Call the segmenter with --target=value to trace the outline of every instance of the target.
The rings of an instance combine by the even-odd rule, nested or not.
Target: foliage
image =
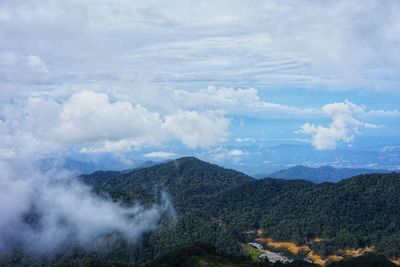
[[[192,245],[197,242],[208,243],[216,246],[218,253],[240,255],[241,251],[238,241],[247,242],[244,231],[261,228],[265,230],[265,235],[281,241],[294,241],[302,245],[317,237],[323,239],[312,244],[312,249],[321,255],[328,255],[340,249],[373,246],[377,252],[389,257],[400,258],[400,193],[400,175],[395,173],[362,175],[336,183],[315,184],[301,180],[290,180],[270,179],[256,180],[244,174],[201,161],[191,157],[187,157],[161,164],[128,172],[98,172],[80,177],[84,182],[92,186],[96,193],[128,205],[138,202],[149,205],[160,200],[161,192],[166,192],[170,197],[176,210],[176,218],[165,215],[158,229],[154,232],[143,237],[139,242],[132,244],[122,237],[108,241],[106,246],[99,248],[79,248],[68,246],[51,258],[30,256],[16,248],[11,254],[0,257],[0,266],[130,266],[147,263],[154,258],[168,257],[168,253]],[[203,246],[200,250],[207,254],[212,252]],[[231,265],[235,266],[251,266],[249,265]]]

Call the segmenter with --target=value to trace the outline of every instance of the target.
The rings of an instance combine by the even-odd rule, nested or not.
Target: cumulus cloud
[[[253,116],[314,118],[322,115],[332,117],[332,124],[328,127],[305,124],[302,131],[313,136],[318,148],[325,148],[321,143],[327,144],[326,148],[334,148],[338,141],[350,142],[360,126],[368,128],[377,128],[382,126],[369,123],[362,123],[352,115],[363,118],[382,117],[397,117],[398,110],[375,110],[365,111],[365,107],[358,106],[349,102],[326,105],[322,108],[309,108],[305,109],[268,102],[261,100],[256,89],[238,89],[210,86],[206,89],[190,91],[168,89],[169,94],[163,94],[158,90],[151,92],[149,98],[141,97],[140,102],[120,94],[103,93],[86,90],[76,92],[64,99],[54,99],[48,96],[32,96],[25,100],[23,99],[11,105],[5,105],[1,111],[0,132],[4,141],[0,149],[0,154],[12,156],[22,150],[26,151],[31,146],[42,146],[47,151],[72,148],[82,153],[98,153],[124,151],[141,148],[145,146],[156,146],[177,140],[192,149],[207,149],[227,140],[230,122],[228,116],[253,113]],[[153,108],[158,99],[163,99],[161,105],[166,104],[169,108]]]
[[[217,112],[208,112],[202,113],[195,111],[180,111],[179,113],[165,116],[165,121],[164,128],[190,148],[208,148],[216,143],[223,142],[227,137],[227,129],[229,125],[229,121],[224,116]]]
[[[0,123],[0,134],[9,142],[4,142],[1,147],[4,153],[9,152],[17,153],[22,150],[26,151],[26,147],[17,145],[25,139],[33,144],[53,146],[57,149],[64,148],[74,148],[83,153],[93,153],[123,151],[140,148],[147,145],[156,146],[171,140],[177,139],[190,148],[208,148],[226,140],[229,122],[224,113],[210,110],[198,111],[177,110],[170,113],[162,113],[151,111],[140,105],[117,99],[112,101],[108,94],[84,90],[76,92],[65,100],[57,101],[50,98],[36,97],[31,97],[17,105],[7,106],[1,111],[2,119]]]
[[[71,179],[70,173],[66,173],[61,170],[55,170],[44,173],[39,171],[30,164],[24,164],[20,161],[6,162],[1,160],[0,185],[0,243],[0,251],[6,251],[16,246],[20,246],[30,252],[37,253],[44,253],[53,252],[67,244],[74,244],[80,246],[90,247],[95,240],[100,240],[108,234],[119,234],[133,242],[137,241],[142,234],[157,228],[161,215],[172,210],[172,205],[165,195],[158,204],[145,208],[138,204],[130,206],[125,206],[94,194],[88,186],[84,185],[77,180]]]
[[[107,94],[97,93],[90,91],[82,91],[72,95],[66,102],[62,104],[62,108],[57,126],[54,130],[54,137],[61,141],[72,143],[80,143],[98,141],[117,141],[123,139],[129,139],[133,145],[139,146],[144,143],[151,143],[156,144],[162,141],[163,137],[158,130],[162,123],[160,116],[156,113],[150,112],[140,105],[132,106],[130,103],[121,101],[111,102]]]
[[[359,133],[359,128],[363,127],[368,128],[380,128],[376,125],[359,121],[355,116],[365,114],[364,108],[348,101],[345,102],[328,104],[322,107],[323,113],[331,119],[330,125],[326,126],[315,125],[307,123],[302,126],[301,129],[303,133],[311,135],[313,144],[317,150],[335,149],[338,142],[350,143],[354,138],[355,134]]]
[[[399,54],[394,52],[400,41],[399,6],[397,1],[368,1],[361,5],[356,1],[337,1],[327,4],[321,4],[314,1],[296,2],[269,1],[249,4],[238,1],[208,1],[192,4],[176,1],[108,1],[63,1],[0,1],[0,79],[1,95],[0,136],[3,141],[0,152],[5,157],[15,157],[25,146],[41,147],[48,151],[71,148],[84,153],[95,153],[121,151],[162,144],[176,138],[191,148],[207,148],[227,139],[229,128],[227,122],[230,115],[260,116],[264,118],[279,117],[312,117],[324,115],[320,109],[300,107],[292,102],[297,99],[297,88],[313,88],[316,96],[319,90],[356,89],[362,88],[399,89]],[[271,88],[284,88],[288,105],[260,98],[269,94]],[[398,111],[372,110],[362,116],[398,117]],[[24,86],[24,97],[30,99],[26,105],[14,97],[16,87],[20,88]],[[201,123],[206,126],[216,122],[210,134],[196,126]],[[4,114],[5,105],[14,107]],[[314,126],[306,132],[318,133]],[[315,105],[312,100],[305,104]],[[354,135],[347,132],[346,137]]]

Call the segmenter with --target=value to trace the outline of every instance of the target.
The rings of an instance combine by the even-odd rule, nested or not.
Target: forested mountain
[[[152,236],[158,249],[169,243],[184,245],[197,241],[211,242],[232,252],[237,250],[230,237],[237,237],[238,233],[257,227],[265,229],[266,235],[278,240],[288,240],[303,243],[312,238],[318,237],[325,241],[313,244],[313,248],[323,255],[328,255],[338,249],[372,246],[379,252],[391,257],[400,257],[400,213],[397,208],[400,204],[400,176],[395,173],[362,175],[347,179],[335,184],[331,183],[314,184],[303,180],[292,180],[270,179],[256,180],[241,173],[214,165],[190,157],[180,159],[152,167],[134,171],[130,173],[103,179],[100,184],[93,183],[97,191],[106,192],[115,198],[130,202],[139,196],[146,201],[154,196],[156,191],[164,191],[170,194],[177,211],[178,220],[177,225],[170,229],[169,235],[174,241],[165,238],[161,231]]]
[[[144,236],[139,244],[132,245],[122,239],[108,244],[108,250],[101,253],[86,252],[67,247],[62,256],[53,258],[53,263],[94,262],[122,263],[127,265],[145,263],[152,259],[162,257],[167,253],[198,242],[212,244],[220,251],[234,255],[241,255],[242,249],[238,242],[247,242],[249,237],[244,232],[254,229],[262,229],[263,233],[258,237],[267,237],[279,241],[289,241],[299,244],[308,244],[321,258],[349,248],[358,248],[373,247],[374,252],[383,254],[390,258],[400,258],[400,175],[394,173],[361,175],[335,183],[316,184],[303,180],[264,179],[257,180],[242,173],[204,162],[192,157],[187,157],[145,168],[137,169],[128,172],[98,172],[81,176],[81,180],[92,186],[95,193],[109,197],[126,205],[139,202],[145,205],[159,201],[162,193],[168,195],[175,208],[175,216],[165,215],[158,229]],[[26,260],[23,254],[13,258],[17,263]],[[0,263],[10,263],[3,259]],[[228,266],[248,266],[232,264]],[[44,262],[38,261],[37,267]],[[310,243],[318,238],[318,242]]]
[[[377,251],[392,257],[400,257],[400,212],[398,208],[400,204],[400,174],[390,173],[392,174],[377,174],[363,175],[344,180],[336,184],[331,183],[315,184],[299,180],[287,181],[272,179],[266,179],[251,182],[243,186],[228,190],[214,197],[212,204],[206,209],[210,211],[210,216],[216,216],[231,227],[248,228],[256,225],[264,229],[266,235],[278,240],[292,240],[298,243],[304,243],[310,239],[318,238],[323,241],[314,244],[313,248],[323,255],[328,255],[339,249],[373,246]]]
[[[270,174],[259,174],[254,177],[259,178],[264,178],[269,177],[273,178],[288,179],[288,180],[295,179],[301,179],[310,181],[315,183],[330,182],[337,182],[343,179],[352,177],[358,175],[364,174],[379,173],[386,173],[391,172],[386,170],[369,169],[361,168],[337,168],[330,166],[323,166],[315,168],[300,165],[296,166],[274,172]]]
[[[145,168],[136,169],[128,173],[102,172],[96,172],[90,175],[81,176],[83,180],[90,185],[92,185],[97,192],[102,192],[112,196],[113,198],[122,200],[126,202],[136,201],[139,195],[141,201],[150,201],[161,192],[165,192],[171,195],[177,209],[185,208],[195,203],[195,201],[203,201],[208,197],[223,190],[239,186],[255,179],[242,173],[205,162],[192,157],[185,157],[179,159]]]

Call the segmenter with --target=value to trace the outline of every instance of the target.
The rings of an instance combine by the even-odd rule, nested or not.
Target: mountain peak
[[[212,163],[207,162],[199,159],[193,156],[186,156],[164,163],[168,165],[173,165],[176,167],[174,168],[183,169],[187,167],[192,168],[198,166],[196,167],[200,167],[211,166],[220,168],[225,169],[225,168]]]
[[[174,160],[172,161],[187,161],[198,162],[202,162],[206,163],[206,162],[199,159],[193,156],[185,156]]]

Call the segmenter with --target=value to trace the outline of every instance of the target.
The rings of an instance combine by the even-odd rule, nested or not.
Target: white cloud
[[[397,1],[368,1],[362,4],[358,1],[338,1],[323,4],[313,1],[273,1],[248,4],[240,1],[205,1],[189,4],[179,1],[134,1],[96,1],[40,1],[1,1],[0,6],[0,40],[0,51],[9,51],[25,55],[36,55],[51,64],[52,73],[71,79],[84,81],[93,76],[101,80],[147,75],[156,81],[199,82],[209,83],[215,81],[258,83],[271,87],[284,84],[292,84],[319,87],[325,85],[338,87],[359,85],[369,87],[383,84],[391,88],[398,86],[398,79],[389,79],[398,77],[399,57],[395,52],[399,42],[400,24],[398,18],[400,6]]]
[[[227,116],[232,115],[244,115],[269,117],[319,117],[322,113],[320,109],[280,104],[261,97],[261,90],[285,88],[294,88],[288,95],[288,104],[296,99],[298,87],[318,90],[352,88],[399,89],[399,53],[394,53],[400,41],[399,5],[397,1],[371,1],[361,4],[357,1],[337,1],[327,4],[321,4],[314,1],[273,1],[248,4],[240,1],[207,1],[191,4],[178,1],[107,1],[40,1],[28,0],[23,1],[0,1],[0,80],[2,107],[12,102],[16,107],[6,115],[2,114],[1,137],[4,141],[0,153],[12,157],[24,145],[50,148],[59,145],[73,146],[81,152],[92,153],[133,149],[152,144],[160,144],[175,138],[192,148],[206,148],[226,139],[228,135]],[[398,118],[398,111],[371,110],[359,117],[385,116]],[[24,90],[23,97],[30,98],[30,103],[22,112],[17,105],[22,104],[14,96],[17,87]],[[204,124],[216,123],[216,129],[208,133],[196,126],[196,120]],[[175,127],[166,127],[167,120]],[[173,122],[182,120],[182,126]],[[21,146],[16,144],[16,139],[20,139]],[[242,89],[231,88],[232,84]]]
[[[238,149],[234,149],[227,152],[228,156],[235,157],[239,157],[244,155],[247,153],[245,153],[241,150]]]
[[[39,56],[35,55],[24,55],[11,52],[0,52],[0,81],[7,82],[34,82],[38,81],[43,80],[48,76],[49,72],[45,64]]]
[[[102,240],[106,235],[119,233],[131,242],[136,242],[141,235],[158,227],[158,222],[164,212],[173,212],[172,206],[166,195],[161,202],[150,207],[145,208],[138,204],[127,207],[120,204],[94,194],[89,187],[71,178],[70,173],[66,173],[61,170],[55,170],[45,173],[39,171],[32,166],[32,158],[24,162],[20,160],[8,162],[0,161],[0,214],[0,250],[4,252],[16,245],[30,252],[42,254],[48,254],[56,251],[66,245],[79,245],[86,246]],[[34,224],[28,223],[26,219],[30,215],[34,220]]]
[[[149,158],[160,158],[164,159],[176,157],[178,155],[176,154],[171,152],[161,151],[153,151],[155,152],[150,152],[143,155],[144,157]]]
[[[261,98],[257,89],[253,88],[245,88],[217,87],[213,85],[209,85],[206,89],[188,90],[167,88],[161,89],[160,87],[141,85],[144,86],[133,91],[126,89],[116,89],[116,93],[121,99],[125,99],[134,103],[140,103],[145,106],[165,113],[174,112],[182,109],[185,110],[206,111],[211,110],[220,110],[232,114],[248,114],[275,117],[291,116],[295,115],[304,116],[317,116],[320,110],[311,108],[300,108],[264,101]]]
[[[354,138],[355,134],[359,133],[359,128],[363,127],[368,128],[379,128],[379,126],[369,123],[362,122],[355,118],[355,116],[365,114],[364,107],[359,106],[347,101],[345,102],[328,104],[322,107],[323,113],[331,119],[329,126],[320,126],[307,123],[302,126],[301,129],[303,133],[311,135],[313,144],[317,150],[335,149],[338,142],[350,143]]]
[[[74,148],[83,153],[94,153],[124,151],[140,148],[144,146],[157,146],[173,139],[177,139],[190,148],[208,148],[226,140],[229,122],[224,113],[209,110],[200,112],[180,110],[165,114],[150,111],[139,104],[133,105],[129,102],[118,100],[112,101],[108,94],[89,91],[80,91],[73,94],[64,101],[32,97],[18,105],[6,106],[1,113],[3,120],[0,121],[0,133],[4,139],[0,152],[5,156],[16,157],[37,143],[37,147],[43,146],[43,151],[53,152],[53,149],[45,149],[44,143],[55,149],[63,149]],[[23,146],[28,143],[28,147]]]
[[[230,149],[222,147],[218,147],[214,149],[210,151],[209,150],[209,155],[213,160],[223,162],[221,161],[231,160],[237,163],[238,162],[245,156],[249,155],[249,153],[239,149]]]
[[[310,109],[302,109],[270,102],[262,101],[258,94],[258,90],[254,88],[240,89],[229,88],[223,87],[217,88],[211,85],[207,89],[203,89],[192,92],[183,90],[174,90],[173,95],[174,101],[186,108],[193,109],[220,109],[228,112],[232,114],[254,113],[267,114],[271,116],[300,115],[306,115],[310,116],[316,112],[316,110]]]
[[[33,134],[37,139],[56,142],[57,143],[67,145],[77,145],[82,147],[81,152],[92,153],[125,150],[135,147],[139,147],[148,144],[156,145],[162,143],[166,137],[164,132],[159,130],[162,128],[163,123],[159,114],[150,112],[140,105],[133,106],[129,102],[119,101],[111,102],[107,94],[97,93],[90,91],[81,91],[74,94],[64,102],[60,103],[50,100],[45,100],[38,98],[30,98],[25,111],[28,116],[25,119],[25,130]]]
[[[178,113],[165,116],[165,121],[164,128],[174,136],[190,148],[208,148],[217,143],[225,141],[227,137],[227,133],[229,122],[224,115],[217,112],[202,112],[202,113],[195,111],[179,111]]]
[[[157,144],[162,141],[163,137],[158,130],[162,124],[159,114],[150,112],[139,105],[133,106],[128,102],[120,102],[122,101],[111,102],[108,95],[87,91],[83,91],[73,94],[62,106],[61,117],[61,121],[55,130],[55,134],[60,140],[64,140],[72,143],[76,142],[80,143],[106,140],[109,141],[117,141],[123,139],[130,138],[134,144],[151,143]]]
[[[248,137],[245,137],[241,138],[243,137],[239,137],[234,140],[239,143],[251,142],[255,142],[256,140],[252,138]]]
[[[398,110],[369,110],[366,115],[370,116],[379,117],[394,117],[392,118],[400,117],[400,111]]]

